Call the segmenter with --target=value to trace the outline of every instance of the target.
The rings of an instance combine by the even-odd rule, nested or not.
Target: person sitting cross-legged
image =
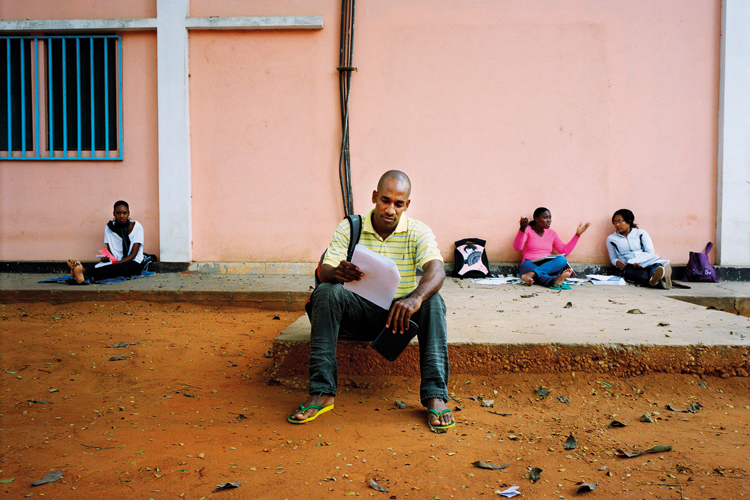
[[[566,257],[575,247],[581,235],[589,227],[590,223],[580,223],[574,236],[568,243],[564,244],[555,231],[550,229],[552,218],[550,211],[544,207],[538,207],[533,214],[533,219],[530,223],[527,217],[520,218],[520,227],[513,243],[514,250],[522,252],[522,260],[518,270],[522,281],[529,286],[535,283],[554,289],[570,289],[565,283],[565,279],[574,275],[574,271],[568,263]],[[560,255],[552,255],[553,248]]]
[[[68,259],[67,263],[77,285],[86,282],[121,277],[128,277],[141,274],[143,267],[144,255],[143,251],[144,237],[144,228],[139,222],[131,220],[128,202],[120,200],[114,204],[114,219],[107,224],[104,231],[104,242],[107,250],[118,262],[113,262],[106,256],[100,258],[100,263],[96,264],[92,263],[83,264],[79,261]]]
[[[320,271],[320,284],[312,294],[311,335],[308,399],[287,417],[289,423],[304,424],[333,409],[337,388],[337,370],[336,345],[339,332],[342,327],[357,340],[373,340],[384,327],[401,334],[408,329],[410,319],[417,323],[421,378],[420,395],[421,402],[428,412],[428,421],[434,428],[445,429],[455,426],[453,415],[446,405],[449,400],[447,389],[449,370],[445,303],[439,293],[445,278],[443,263],[434,235],[428,226],[404,214],[410,203],[411,182],[405,173],[393,170],[382,175],[372,196],[373,210],[362,218],[362,229],[359,244],[394,261],[402,278],[389,310],[384,309],[344,288],[342,284],[363,279],[363,273],[346,258],[349,241],[349,223],[345,220],[339,224],[330,243]],[[417,284],[416,266],[423,268],[424,274]]]

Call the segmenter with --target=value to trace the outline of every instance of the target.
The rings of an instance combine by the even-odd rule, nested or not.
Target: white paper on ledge
[[[490,277],[486,278],[472,278],[471,281],[476,284],[485,285],[498,285],[513,284],[520,283],[522,280],[518,277]]]
[[[361,280],[344,283],[344,288],[370,301],[386,310],[390,309],[391,304],[398,288],[401,278],[396,264],[390,259],[374,252],[361,245],[357,244],[351,261],[364,275]]]
[[[587,279],[588,277],[594,285],[608,285],[623,286],[627,285],[626,281],[622,278],[617,276],[599,275],[586,275]]]

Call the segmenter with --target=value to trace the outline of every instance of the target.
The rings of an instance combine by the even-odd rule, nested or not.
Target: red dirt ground
[[[307,425],[288,425],[286,415],[307,396],[301,391],[267,384],[265,374],[272,360],[266,357],[275,336],[301,313],[203,306],[199,304],[84,303],[63,305],[13,304],[0,306],[1,357],[0,388],[0,498],[41,497],[50,499],[151,498],[183,498],[324,499],[352,496],[396,499],[501,498],[494,493],[516,484],[526,498],[570,498],[581,481],[597,485],[582,497],[613,499],[750,499],[750,378],[701,378],[690,375],[658,375],[613,379],[587,373],[506,375],[493,380],[453,376],[450,387],[458,425],[443,435],[431,432],[418,399],[418,380],[379,378],[362,385],[342,385],[335,409]],[[618,459],[617,450],[642,451],[659,444],[673,446],[672,451]],[[32,488],[30,484],[53,470],[65,471],[61,480]],[[703,406],[697,413],[675,413],[664,408],[669,404],[683,410],[696,401]],[[501,470],[483,470],[472,465],[476,460],[509,466]],[[241,481],[240,487],[212,493],[220,483]],[[536,483],[525,477],[533,466],[544,470]],[[370,477],[390,490],[386,494],[369,486]],[[569,451],[563,446],[571,433],[579,446]],[[540,385],[552,391],[544,400],[534,393]],[[654,424],[639,421],[646,411],[654,417]],[[482,407],[479,398],[494,400],[494,407]],[[608,428],[613,419],[627,424],[622,428]],[[106,347],[121,342],[138,343],[120,348]],[[406,403],[406,409],[396,408],[396,399]],[[557,401],[558,396],[568,397],[569,404]]]

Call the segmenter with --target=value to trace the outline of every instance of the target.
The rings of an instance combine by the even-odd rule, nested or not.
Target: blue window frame
[[[0,159],[13,160],[121,160],[123,156],[122,105],[122,50],[121,37],[114,35],[92,35],[88,36],[0,36]]]

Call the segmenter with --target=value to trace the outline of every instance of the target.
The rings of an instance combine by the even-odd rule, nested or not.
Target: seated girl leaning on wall
[[[620,209],[613,214],[612,221],[616,231],[606,238],[607,248],[611,262],[620,270],[626,281],[633,282],[642,286],[659,287],[668,289],[672,288],[671,273],[671,267],[669,261],[661,259],[655,252],[651,238],[647,232],[639,228],[634,222],[634,213],[627,209]]]
[[[68,265],[75,280],[79,284],[89,281],[97,281],[110,278],[123,277],[128,277],[141,274],[143,267],[144,255],[143,251],[144,241],[144,228],[139,222],[130,220],[129,204],[121,200],[114,203],[114,220],[107,223],[104,233],[104,242],[109,253],[113,255],[117,262],[113,264],[107,256],[101,257],[98,264],[91,263],[83,264],[79,261],[68,260]]]

